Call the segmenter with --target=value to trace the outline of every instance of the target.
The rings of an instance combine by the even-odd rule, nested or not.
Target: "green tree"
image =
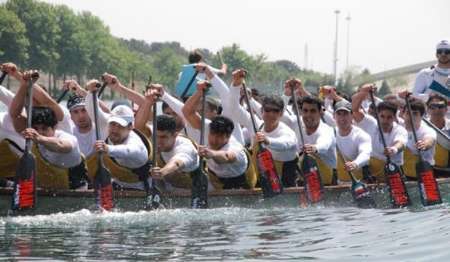
[[[83,29],[81,19],[70,9],[66,5],[55,6],[57,20],[61,30],[61,34],[56,46],[57,52],[61,55],[57,62],[56,73],[58,76],[73,75],[77,76],[78,80],[85,73],[90,63],[87,38],[86,33]]]
[[[4,5],[7,9],[15,13],[20,20],[25,24],[26,30],[26,35],[30,44],[28,50],[29,58],[27,62],[27,66],[33,68],[40,69],[46,72],[54,72],[56,67],[56,63],[59,58],[56,48],[60,35],[60,29],[57,22],[56,15],[53,6],[45,3],[38,2],[31,0],[10,0]]]
[[[15,13],[8,10],[3,6],[0,6],[0,40],[0,61],[6,62],[9,61],[13,61],[19,65],[24,65],[28,57],[27,50],[29,46],[29,42],[26,36],[26,30],[25,26]]]

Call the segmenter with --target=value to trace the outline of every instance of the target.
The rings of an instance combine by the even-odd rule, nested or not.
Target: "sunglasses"
[[[281,112],[281,110],[277,108],[263,108],[264,112],[268,113],[271,112],[277,113]]]
[[[450,53],[450,49],[439,49],[435,52],[438,54],[442,54],[449,55]]]
[[[431,109],[442,109],[446,107],[448,105],[442,104],[430,104],[429,107]]]

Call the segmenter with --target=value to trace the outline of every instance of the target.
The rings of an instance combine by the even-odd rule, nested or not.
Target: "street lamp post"
[[[340,10],[335,10],[336,20],[336,31],[334,47],[334,83],[336,87],[337,85],[338,78],[337,75],[337,71],[338,53],[338,26],[339,16]]]

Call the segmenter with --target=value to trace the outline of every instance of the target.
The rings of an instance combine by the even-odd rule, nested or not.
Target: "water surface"
[[[449,209],[447,205],[412,211],[405,209],[397,210],[387,209],[359,209],[352,207],[329,207],[257,209],[241,208],[221,208],[205,210],[173,209],[154,211],[97,213],[86,210],[69,213],[16,217],[0,217],[0,254],[3,259],[41,260],[102,260],[121,259],[125,260],[218,261],[265,261],[284,260],[288,261],[311,260],[358,261],[448,261],[450,257],[448,245],[450,228]]]

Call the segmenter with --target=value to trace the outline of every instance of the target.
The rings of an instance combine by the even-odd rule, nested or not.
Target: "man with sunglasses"
[[[450,119],[446,117],[448,111],[447,104],[447,99],[439,95],[433,94],[435,95],[431,95],[427,101],[427,111],[429,118],[430,122],[450,137]],[[436,171],[436,175],[444,175],[446,171],[440,171],[439,168],[446,168],[450,167],[450,151],[448,147],[448,141],[444,140],[446,139],[438,136],[434,155]]]
[[[404,126],[408,133],[408,141],[407,141],[404,153],[404,160],[403,169],[406,176],[409,180],[417,180],[416,166],[419,156],[419,150],[420,150],[424,161],[428,162],[431,166],[435,164],[434,158],[436,139],[436,132],[421,120],[425,113],[425,103],[418,99],[412,99],[410,103],[413,122],[413,126],[411,126],[408,113],[408,108],[404,106],[400,113],[404,121]],[[417,144],[415,141],[412,131],[413,127],[417,137]]]
[[[428,98],[431,93],[437,93],[444,96],[448,99],[450,98],[450,77],[449,79],[450,71],[450,43],[446,40],[442,40],[437,44],[436,48],[436,52],[437,64],[428,68],[421,70],[417,75],[414,87],[413,94],[414,96],[419,98],[425,102]]]
[[[281,121],[284,109],[284,101],[278,96],[265,96],[262,100],[262,119],[254,116],[257,132],[253,132],[253,126],[250,113],[239,104],[240,91],[246,74],[246,70],[240,69],[233,72],[233,79],[230,91],[229,104],[231,109],[233,109],[233,118],[249,130],[254,138],[253,144],[254,148],[253,152],[257,152],[256,147],[258,143],[264,144],[272,154],[273,159],[278,172],[281,176],[281,181],[285,187],[291,187],[296,186],[297,174],[297,164],[298,160],[297,153],[297,139],[294,131]]]

